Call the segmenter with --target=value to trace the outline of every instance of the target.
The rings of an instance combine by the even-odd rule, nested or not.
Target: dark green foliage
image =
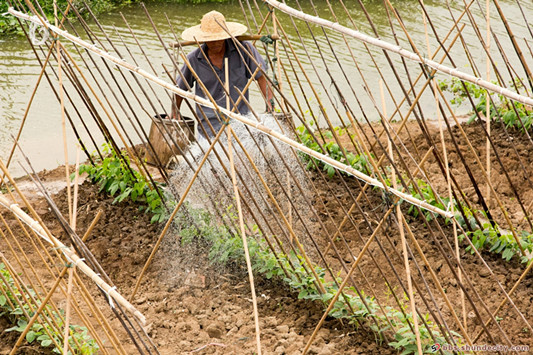
[[[109,145],[104,144],[103,149],[105,156],[102,162],[96,155],[93,159],[98,165],[81,165],[79,169],[80,174],[87,173],[90,180],[94,183],[98,183],[100,187],[99,191],[107,193],[112,196],[117,195],[112,203],[120,202],[128,198],[140,204],[140,209],[153,214],[151,222],[164,222],[168,217],[164,206],[164,202],[160,197],[164,192],[162,185],[156,182],[156,186],[152,187],[151,182],[147,181],[139,172],[130,168],[130,160],[128,156],[124,155],[125,162]]]
[[[120,5],[132,3],[130,0],[88,0],[87,3],[95,14],[98,14],[110,11]],[[15,33],[21,32],[18,26],[18,22],[14,16],[9,14],[5,16],[0,16],[0,35]],[[49,21],[54,22],[54,4],[53,0],[39,0],[39,3]],[[71,0],[72,4],[76,7],[79,12],[86,15],[88,12],[82,0]],[[58,10],[60,19],[62,17],[61,12],[65,11],[69,2],[66,0],[57,0]],[[6,1],[0,1],[0,14],[7,12],[9,6]],[[69,14],[70,19],[76,16],[72,10]],[[25,8],[25,11],[28,11],[27,5],[24,4]],[[31,2],[35,7],[35,0]]]
[[[3,263],[0,263],[0,272],[4,278],[0,278],[0,288],[3,290],[0,293],[0,317],[5,317],[14,325],[4,331],[11,332],[15,331],[21,333],[26,329],[29,320],[24,314],[33,315],[32,309],[37,309],[40,305],[39,301],[31,306],[26,302],[31,298],[25,297],[18,291],[13,278]],[[63,334],[57,333],[48,323],[38,319],[32,326],[31,330],[26,334],[26,341],[31,344],[36,343],[45,348],[53,346],[53,352],[61,354],[62,350],[54,346],[54,339],[57,344],[63,345]],[[88,334],[87,328],[76,325],[69,325],[71,336],[69,339],[69,344],[76,354],[90,355],[98,353],[99,347],[97,343]],[[63,323],[59,314],[53,310],[51,306],[47,305],[42,312],[42,316],[55,321],[61,330]],[[28,293],[35,297],[36,293],[33,289],[26,287]],[[79,343],[79,348],[74,339]]]
[[[152,2],[165,2],[170,3],[187,4],[191,4],[210,3],[219,3],[228,2],[232,0],[149,0]]]
[[[303,145],[317,152],[327,155],[331,158],[342,163],[350,166],[359,171],[366,172],[368,165],[368,158],[363,154],[357,155],[347,151],[345,156],[338,144],[332,141],[333,137],[332,133],[328,131],[323,132],[324,136],[328,141],[322,144],[323,148],[322,149],[311,133],[302,125],[302,126],[297,127],[299,138]],[[314,170],[318,167],[323,169],[330,178],[335,174],[335,169],[334,167],[304,153],[300,153],[300,156],[306,165],[307,170]],[[346,133],[346,130],[338,127],[333,127],[340,137],[341,136]]]
[[[432,189],[424,180],[417,180],[417,185],[420,192],[415,189],[413,185],[409,185],[409,191],[414,197],[442,210],[447,210],[449,202],[449,198],[445,198],[437,197]],[[415,217],[418,217],[419,209],[415,206],[411,204],[407,212]],[[431,221],[435,217],[434,213],[424,210],[422,210],[426,220]]]
[[[478,251],[487,250],[493,253],[501,254],[503,259],[509,261],[514,255],[521,255],[521,251],[515,239],[511,233],[500,230],[498,226],[493,227],[490,223],[487,222],[472,231],[467,232],[467,234],[471,240],[473,245]],[[533,235],[525,231],[522,231],[519,236],[520,244],[527,254],[531,254],[533,251]],[[531,262],[527,256],[521,256],[520,259],[522,263],[526,263]],[[465,249],[473,254],[474,251],[470,245]],[[460,235],[459,237],[460,241],[464,240],[465,235]]]
[[[518,102],[514,102],[514,109],[510,100],[502,95],[492,93],[493,102],[490,103],[489,108],[490,118],[497,121],[500,116],[502,121],[508,128],[513,127],[521,130],[525,129],[530,131],[533,123],[533,111],[530,107]],[[464,82],[464,86],[459,79],[454,78],[449,81],[447,80],[439,81],[440,90],[451,92],[454,97],[449,101],[456,106],[459,106],[468,99],[467,93],[469,93],[475,103],[474,112],[470,118],[469,122],[472,122],[476,117],[475,112],[482,113],[486,118],[487,104],[486,90],[475,84]],[[519,88],[522,87],[518,79],[514,85]]]
[[[0,1],[0,36],[5,35],[17,33],[17,27],[18,23],[15,17],[9,14],[3,15],[8,11],[8,7],[7,1]]]

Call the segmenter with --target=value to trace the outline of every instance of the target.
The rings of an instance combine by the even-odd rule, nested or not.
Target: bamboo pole
[[[275,53],[274,53],[276,60],[275,62],[276,66],[276,74],[277,78],[276,78],[278,85],[278,90],[282,93],[282,87],[281,64],[281,59],[279,53],[279,46],[275,44]],[[275,13],[272,9],[272,20],[273,24],[274,36],[279,37],[277,22],[277,18]],[[289,171],[288,170],[286,176],[288,196],[288,200],[292,199],[291,198],[291,180]],[[293,224],[292,217],[292,206],[289,200],[287,202],[287,215],[289,224]],[[271,108],[274,110],[274,107]]]
[[[486,140],[486,164],[487,178],[490,179],[491,177],[491,150],[490,144],[491,122],[491,114],[490,95],[488,91],[486,91],[485,96],[486,103],[485,112],[487,137]],[[486,80],[490,82],[491,67],[490,60],[490,51],[491,47],[490,43],[491,37],[490,10],[490,0],[486,0],[486,14],[485,12],[486,20],[486,44],[485,42],[486,50]],[[486,190],[487,202],[490,207],[490,201],[491,191],[490,186],[486,186]]]
[[[57,39],[56,44],[58,68],[59,90],[60,101],[61,117],[61,122],[63,142],[65,165],[65,180],[67,184],[67,197],[69,212],[69,220],[72,220],[72,208],[71,201],[72,201],[70,180],[69,165],[68,153],[67,140],[66,125],[65,116],[64,93],[63,83],[62,76],[62,67],[61,44],[59,38],[55,38]],[[57,18],[57,4],[55,0],[54,1],[54,6],[55,22],[56,26],[58,25]]]
[[[71,304],[73,278],[74,270],[74,266],[70,266],[68,269],[68,283],[67,292],[66,309],[65,320],[63,340],[64,340],[63,347],[63,355],[67,355],[68,351],[69,344],[70,330]],[[26,328],[30,328],[29,326]]]
[[[192,100],[204,106],[217,109],[222,113],[247,125],[255,128],[291,146],[296,149],[314,157],[338,169],[356,177],[370,184],[379,188],[384,189],[382,183],[362,173],[323,154],[318,153],[272,130],[258,122],[252,121],[241,115],[232,113],[222,108],[213,106],[211,102],[186,91],[180,89],[150,74],[138,67],[136,67],[101,50],[95,46],[89,44],[82,40],[71,35],[67,32],[47,24],[46,26],[51,30],[84,47],[90,51],[95,53],[113,62],[119,66],[136,73],[157,84],[179,95]],[[434,207],[427,203],[395,189],[390,189],[390,192],[410,203],[417,205],[423,208],[449,218],[453,217],[450,213]],[[38,23],[34,17],[29,16],[10,8],[9,12],[18,17],[30,21]]]
[[[256,294],[255,290],[253,274],[246,233],[244,223],[243,214],[240,201],[240,196],[237,185],[233,155],[232,138],[233,132],[231,126],[227,125],[226,130],[228,142],[228,147],[232,179],[232,180],[238,213],[241,236],[243,241],[243,246],[250,285],[251,289],[256,337],[256,343],[258,355],[262,355],[260,333],[259,319]],[[227,89],[229,92],[229,80],[227,68],[228,68],[226,57],[226,77]],[[227,101],[227,108],[229,111],[229,98]]]
[[[403,254],[403,258],[408,288],[408,294],[414,326],[414,332],[415,334],[417,347],[419,354],[423,354],[420,336],[417,313],[412,285],[411,273],[407,249],[405,234],[402,221],[403,217],[400,204],[396,204],[396,216],[398,223]],[[387,113],[382,80],[379,81],[380,93],[382,103],[383,117],[388,117]],[[394,156],[391,139],[388,139],[388,147],[391,164],[394,164]],[[392,169],[392,182],[393,188],[397,189],[397,182],[395,169]],[[383,123],[388,124],[390,128],[392,128],[389,121]]]
[[[134,297],[137,292],[143,277],[158,249],[161,243],[163,238],[166,234],[172,223],[174,218],[185,199],[200,171],[207,159],[209,154],[214,147],[217,142],[222,134],[223,130],[220,130],[214,139],[209,148],[205,154],[189,183],[185,191],[182,195],[178,203],[171,214],[152,251],[139,276],[135,286],[134,290],[130,296],[130,301],[132,301]]]
[[[145,317],[132,305],[127,301],[113,288],[105,282],[93,271],[70,249],[53,236],[49,239],[41,225],[29,216],[17,205],[9,202],[4,195],[0,195],[0,204],[16,215],[19,219],[25,223],[40,236],[44,240],[60,249],[63,255],[79,267],[81,271],[93,281],[112,299],[123,306],[145,325]]]
[[[73,281],[73,277],[75,270],[75,265],[69,265],[68,276],[67,296],[66,305],[65,319],[64,330],[64,334],[63,355],[67,355],[69,342],[70,330],[69,323],[70,325],[71,307],[71,302]],[[71,226],[74,231],[76,230],[77,209],[78,191],[79,167],[80,154],[80,150],[78,146],[76,160],[74,193],[72,210],[73,212],[71,216]],[[70,180],[66,182],[70,185]]]
[[[236,40],[241,41],[255,41],[260,40],[264,37],[268,37],[268,38],[273,40],[274,41],[280,40],[280,36],[275,33],[271,35],[247,35],[235,36]],[[177,43],[171,43],[168,45],[172,48],[179,48],[187,46],[196,45],[199,43],[202,44],[206,42],[200,41],[199,42],[192,40],[194,41],[181,41]]]
[[[226,124],[226,131],[228,142],[229,161],[230,161],[231,176],[238,213],[241,236],[242,238],[248,275],[251,289],[256,338],[256,343],[258,355],[262,355],[260,335],[260,328],[256,294],[255,289],[253,273],[244,223],[243,211],[241,207],[240,196],[237,184],[233,154],[232,139],[233,131],[228,121]],[[230,89],[229,85],[230,81],[229,74],[229,62],[228,57],[225,57],[225,78],[226,100],[226,109],[230,111]]]
[[[305,355],[309,349],[317,334],[329,313],[334,306],[353,273],[356,269],[359,263],[370,245],[375,238],[377,234],[382,227],[385,221],[390,214],[394,210],[391,206],[384,215],[376,228],[372,234],[368,239],[359,253],[352,266],[333,298],[329,302],[329,304],[327,308],[319,322],[315,328],[306,345],[303,351],[303,355]]]
[[[100,209],[87,229],[85,233],[82,238],[82,241],[85,242],[88,238],[91,235],[92,231],[98,222],[101,217],[103,213],[102,209],[101,211]]]
[[[320,26],[330,28],[334,30],[367,43],[397,54],[412,61],[424,64],[430,67],[461,80],[470,82],[486,89],[500,94],[512,100],[520,102],[529,105],[533,105],[533,99],[516,93],[510,90],[486,81],[480,78],[460,71],[438,63],[434,61],[420,57],[414,53],[404,49],[399,46],[393,45],[385,41],[371,37],[360,32],[345,27],[339,24],[306,14],[290,7],[275,0],[265,0],[267,3],[292,16],[303,20],[307,22],[316,24]]]

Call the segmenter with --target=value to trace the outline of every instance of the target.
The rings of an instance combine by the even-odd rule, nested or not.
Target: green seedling
[[[489,115],[487,115],[487,101],[486,90],[473,83],[466,82],[462,83],[459,79],[453,78],[454,79],[438,81],[441,90],[453,93],[453,98],[449,101],[457,107],[461,106],[468,98],[468,93],[473,98],[474,104],[473,113],[469,120],[470,124],[477,117],[476,112],[482,114],[486,117],[490,115],[491,120],[500,117],[503,123],[507,128],[512,127],[522,130],[525,129],[530,131],[533,123],[533,111],[529,106],[516,102],[512,103],[509,99],[500,94],[491,94],[493,99],[489,106]],[[517,88],[521,88],[521,80],[516,80],[509,84]]]
[[[0,317],[5,317],[13,326],[5,330],[7,332],[16,332],[20,333],[24,332],[28,325],[28,319],[25,315],[32,315],[34,310],[41,306],[38,300],[35,305],[27,303],[30,298],[23,296],[19,291],[11,274],[6,268],[5,264],[0,263],[0,272],[3,276],[0,280],[0,288],[3,290],[0,293]],[[63,328],[63,323],[61,315],[54,311],[51,306],[46,305],[42,313],[42,317],[32,325],[31,329],[27,332],[26,341],[30,344],[38,343],[42,347],[47,348],[53,346],[53,352],[59,354],[63,353],[62,348],[58,348],[55,344],[63,345],[63,334],[56,331]],[[75,354],[85,355],[89,355],[98,353],[99,347],[95,340],[91,338],[86,327],[75,325],[69,325],[70,333],[69,344]],[[54,329],[48,322],[42,321],[43,317],[54,321],[59,327]],[[35,299],[36,294],[33,289],[26,287],[26,291]]]
[[[318,265],[313,266],[315,272],[318,276],[318,280],[307,270],[307,266],[302,257],[292,252],[287,255],[282,253],[274,254],[269,248],[258,227],[254,225],[251,229],[254,235],[247,238],[253,270],[263,275],[268,279],[274,279],[281,280],[297,293],[299,299],[321,302],[326,308],[338,291],[338,286],[342,281],[341,277],[336,277],[336,282],[326,280],[326,270]],[[378,334],[385,332],[393,332],[394,342],[388,344],[396,349],[401,350],[403,354],[417,353],[416,337],[411,330],[412,318],[404,316],[405,311],[399,311],[391,307],[385,307],[385,314],[381,311],[379,306],[373,297],[367,296],[361,290],[359,296],[354,287],[344,289],[344,296],[339,298],[335,303],[329,314],[333,318],[343,319],[356,326],[360,323],[367,325]],[[233,235],[227,227],[215,225],[215,220],[208,211],[192,208],[189,204],[185,204],[182,211],[178,215],[175,222],[182,245],[203,240],[210,245],[209,257],[212,262],[218,264],[241,263],[245,260],[241,235]],[[433,338],[442,344],[446,341],[440,334],[435,324],[429,320],[429,315],[425,314],[424,318],[429,328],[420,327],[420,332],[425,352],[430,353],[430,346],[434,344]],[[237,217],[231,205],[226,211],[225,216],[233,219]],[[317,281],[324,287],[326,293],[321,293],[317,287]],[[394,329],[390,328],[387,319],[394,323]],[[459,335],[452,333],[456,339],[460,339]],[[283,308],[278,302],[278,307]]]
[[[94,155],[92,160],[97,163],[94,165],[80,165],[79,174],[87,173],[90,180],[94,183],[100,186],[99,192],[104,192],[112,196],[116,196],[113,203],[120,202],[128,198],[140,204],[139,209],[152,214],[151,223],[160,222],[165,222],[168,218],[167,211],[164,206],[164,201],[161,196],[168,198],[163,188],[162,184],[155,182],[155,186],[150,183],[144,176],[137,171],[130,168],[130,158],[126,155],[119,156],[108,144],[103,144],[102,149],[105,157],[102,161],[98,156]]]

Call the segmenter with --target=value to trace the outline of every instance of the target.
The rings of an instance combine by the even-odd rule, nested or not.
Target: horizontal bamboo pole
[[[265,36],[263,35],[243,35],[235,37],[237,41],[252,41],[261,40],[261,38]],[[206,42],[198,41],[183,41],[179,42],[176,42],[170,43],[170,46],[174,48],[179,48],[185,46],[195,45],[198,43],[204,43]],[[280,35],[268,35],[269,38],[275,41],[280,39]]]
[[[379,181],[345,164],[339,162],[323,154],[317,152],[265,126],[257,121],[249,119],[239,114],[234,113],[221,107],[213,105],[210,101],[182,89],[173,84],[168,83],[160,78],[149,73],[137,66],[132,65],[125,60],[118,58],[79,38],[50,24],[46,23],[45,26],[50,30],[62,36],[96,54],[114,63],[118,66],[137,74],[172,92],[189,99],[205,107],[211,108],[242,123],[252,127],[298,150],[361,180],[371,185],[387,191],[412,204],[424,209],[438,214],[447,218],[453,219],[454,215],[452,213],[433,206],[424,201],[418,199],[411,195],[390,187],[386,187]],[[38,17],[28,15],[10,8],[8,12],[19,18],[42,25]]]
[[[52,240],[47,237],[45,231],[38,221],[35,220],[28,215],[15,203],[11,203],[4,195],[0,195],[0,204],[11,211],[18,218],[25,223],[42,238],[62,252],[66,259],[76,266],[110,297],[110,301],[111,303],[111,298],[130,312],[144,325],[146,324],[146,317],[114,289],[116,287],[111,287],[88,266],[82,259],[78,257],[72,249],[67,247],[56,238],[51,236]]]
[[[510,90],[494,84],[481,78],[471,75],[429,59],[421,57],[415,53],[402,48],[402,47],[367,35],[360,32],[343,26],[337,23],[326,20],[319,17],[310,15],[290,7],[275,0],[264,0],[270,5],[290,15],[311,23],[334,30],[356,39],[388,51],[398,54],[403,57],[416,62],[424,64],[436,70],[461,80],[470,82],[491,91],[502,95],[512,100],[528,105],[533,106],[533,98],[521,95]]]

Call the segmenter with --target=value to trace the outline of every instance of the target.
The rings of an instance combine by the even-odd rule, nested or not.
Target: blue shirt
[[[260,65],[263,70],[267,70],[266,63],[255,47],[248,42],[242,42],[243,46],[251,53],[255,61],[241,48],[237,48],[230,38],[226,42],[224,58],[228,57],[230,96],[235,104],[240,96],[235,87],[242,91],[250,78],[257,67],[256,62]],[[201,47],[196,49],[186,56],[191,66],[216,102],[221,107],[226,108],[226,97],[225,92],[221,83],[225,83],[225,59],[221,69],[209,63],[209,59],[203,55],[208,56],[208,49],[205,43]],[[182,66],[181,71],[184,81],[179,73],[176,80],[178,87],[184,90],[188,89],[186,81],[191,88],[196,81],[186,64]],[[245,115],[249,110],[243,99],[238,106],[238,112]],[[216,113],[212,109],[205,107],[201,107],[208,118],[216,117]],[[195,84],[195,94],[201,97],[208,99],[204,94],[200,85]],[[196,111],[200,118],[204,117],[200,113],[199,105],[196,105]],[[259,70],[254,79],[260,78],[262,74]],[[244,95],[247,100],[249,96],[247,90]],[[211,67],[215,68],[216,76],[215,76]]]

